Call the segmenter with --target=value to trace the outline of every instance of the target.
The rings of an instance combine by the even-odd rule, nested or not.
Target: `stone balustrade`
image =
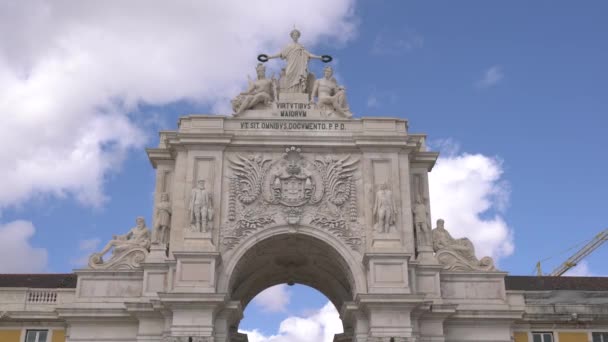
[[[54,290],[31,290],[33,289],[27,291],[26,299],[27,303],[44,304],[53,304],[57,303],[58,293]]]

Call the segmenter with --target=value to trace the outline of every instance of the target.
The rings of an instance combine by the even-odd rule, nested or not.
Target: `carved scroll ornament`
[[[348,155],[340,157],[328,155],[310,160],[301,155],[301,148],[292,146],[287,148],[281,158],[271,159],[258,154],[248,156],[236,155],[228,160],[233,174],[230,183],[228,221],[222,228],[222,243],[227,248],[232,248],[243,238],[256,231],[272,224],[307,224],[324,229],[343,240],[355,250],[362,242],[362,230],[357,221],[356,187],[354,181],[354,176],[358,160]]]

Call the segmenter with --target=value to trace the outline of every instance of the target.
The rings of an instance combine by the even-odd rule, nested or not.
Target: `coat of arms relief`
[[[300,148],[293,146],[285,149],[285,153],[280,158],[270,158],[258,153],[246,156],[235,154],[228,157],[229,167],[232,171],[230,179],[230,189],[227,220],[222,226],[221,235],[223,247],[230,249],[237,245],[241,239],[268,226],[281,224],[294,225],[303,224],[325,230],[341,239],[354,250],[358,250],[364,240],[364,231],[359,221],[355,181],[358,159],[348,155],[339,156],[333,155],[318,155],[312,159],[302,156]]]

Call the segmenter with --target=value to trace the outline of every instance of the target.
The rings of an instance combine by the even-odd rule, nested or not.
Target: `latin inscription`
[[[280,117],[307,117],[308,110],[312,108],[312,105],[309,103],[282,103],[277,103],[277,107],[280,111]]]
[[[241,129],[280,130],[314,131],[345,130],[345,124],[338,122],[326,122],[320,121],[316,122],[280,121],[250,121],[250,122],[241,122]]]

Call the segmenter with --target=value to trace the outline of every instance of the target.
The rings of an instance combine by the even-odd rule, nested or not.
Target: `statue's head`
[[[205,187],[205,180],[201,180],[203,179],[199,180],[198,179],[197,184],[200,189],[204,189]]]
[[[297,42],[301,35],[300,31],[296,29],[293,29],[290,33],[290,37],[292,38],[294,42]]]
[[[138,228],[144,228],[146,226],[144,217],[139,216],[139,217],[136,218],[136,224]]]
[[[442,219],[438,219],[437,222],[437,228],[444,229],[444,220]]]
[[[265,77],[266,69],[264,65],[265,64],[259,63],[258,64],[256,67],[256,71],[258,78],[263,78]]]
[[[169,194],[165,192],[166,193],[161,193],[160,198],[160,200],[164,202],[169,201]]]
[[[383,183],[379,185],[379,189],[382,190],[386,190],[388,189],[388,185],[385,183]]]
[[[330,66],[326,66],[324,69],[324,75],[326,79],[328,79],[332,77],[333,73],[333,68]]]

